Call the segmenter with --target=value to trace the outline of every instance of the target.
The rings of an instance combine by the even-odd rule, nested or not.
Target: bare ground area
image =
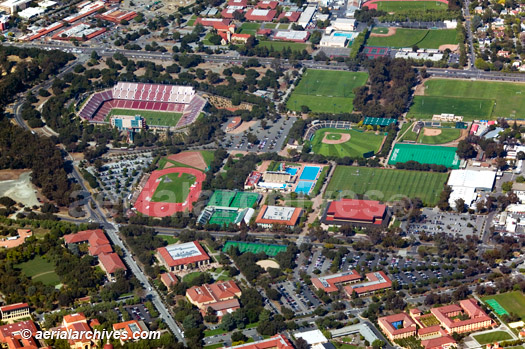
[[[442,133],[443,132],[439,129],[424,128],[423,130],[423,134],[426,136],[436,136]]]
[[[17,179],[8,180],[0,181],[0,196],[6,196],[29,207],[37,205],[38,207],[40,204],[37,198],[37,193],[33,185],[30,180],[31,171],[25,170],[25,172],[21,173]]]
[[[168,156],[168,159],[174,161],[203,170],[207,169],[207,165],[203,158],[201,153],[198,151],[190,151],[188,152],[184,152],[173,155]]]
[[[449,44],[445,44],[447,45],[440,45],[439,48],[440,51],[446,51],[444,50],[449,49],[453,52],[454,52],[458,51],[459,45],[455,44],[456,45]]]
[[[339,134],[341,135],[341,138],[337,140],[332,140],[328,139],[328,136],[331,134],[338,134],[340,133],[333,133],[327,132],[324,137],[322,141],[322,143],[327,144],[339,144],[344,143],[350,140],[351,136],[350,134]]]
[[[387,37],[395,35],[397,29],[394,27],[389,27],[388,30],[389,31],[385,34],[375,33],[371,33],[370,36],[373,37]]]
[[[246,122],[242,122],[240,126],[233,130],[229,132],[226,133],[228,134],[237,134],[242,133],[245,131],[246,131],[256,123],[256,121],[252,120],[253,121]]]
[[[0,170],[0,181],[14,180],[18,179],[20,175],[31,170],[27,169],[7,169],[5,170]]]
[[[269,268],[279,269],[280,267],[278,263],[272,260],[262,260],[255,263],[261,267],[266,270]]]

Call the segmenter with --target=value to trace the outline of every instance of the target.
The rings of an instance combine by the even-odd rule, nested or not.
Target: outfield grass
[[[446,44],[457,44],[456,35],[456,30],[452,29],[438,29],[434,30],[397,28],[395,35],[386,37],[374,37],[370,36],[366,43],[367,46],[375,46],[400,48],[417,46],[420,48],[439,48],[439,46]]]
[[[361,132],[354,130],[345,130],[324,128],[316,131],[311,141],[312,150],[314,153],[326,156],[345,157],[363,157],[363,154],[372,151],[375,153],[379,150],[384,137],[383,133],[376,135],[374,131]],[[331,136],[339,136],[337,137],[329,137],[333,140],[337,140],[340,139],[342,134],[350,134],[351,137],[349,141],[338,144],[326,144],[322,142],[327,133]]]
[[[244,34],[246,34],[255,35],[257,31],[260,27],[260,25],[259,23],[249,22],[244,22],[240,28],[240,29],[239,33]]]
[[[453,113],[464,116],[466,120],[489,118],[495,119],[500,117],[511,118],[525,118],[525,84],[501,82],[462,80],[442,79],[429,79],[425,84],[424,97],[420,96],[416,96],[413,104],[408,115],[410,116],[425,115],[430,118],[432,114],[449,113]],[[441,97],[437,102],[431,100],[428,103],[429,97]],[[424,99],[424,105],[420,100],[418,104],[418,99]],[[434,106],[427,104],[434,103]]]
[[[441,2],[427,1],[382,1],[378,3],[378,10],[389,12],[407,11],[416,10],[435,10],[446,9],[447,5]]]
[[[345,197],[354,198],[356,194],[361,195],[366,194],[369,198],[386,202],[394,201],[406,196],[410,198],[419,197],[427,205],[435,205],[438,199],[449,174],[443,173],[397,170],[360,167],[341,166],[337,166],[325,193],[325,197],[332,198]]]
[[[399,142],[406,141],[416,141],[418,137],[418,133],[413,132],[412,130],[413,124],[412,122],[407,122],[409,123],[404,123],[399,133],[398,132],[399,137],[398,140]]]
[[[40,281],[46,285],[54,286],[59,284],[60,280],[58,276],[55,272],[52,263],[46,260],[40,256],[38,256],[33,259],[29,261],[16,265],[17,268],[21,269],[24,274],[31,279],[36,282]]]
[[[152,111],[139,110],[127,109],[123,109],[113,108],[108,115],[105,121],[108,121],[112,115],[139,115],[145,118],[147,125],[164,126],[175,126],[183,114],[181,113],[164,112]]]
[[[510,313],[513,313],[520,317],[523,320],[525,320],[525,295],[519,291],[514,291],[501,294],[482,297],[482,300],[485,301],[491,299],[495,300],[506,310]]]
[[[319,70],[308,69],[302,77],[300,82],[293,91],[287,103],[287,108],[294,111],[301,111],[301,106],[305,105],[309,107],[311,111],[316,112],[334,113],[351,112],[353,107],[352,103],[354,98],[353,89],[359,86],[363,86],[366,82],[368,78],[368,74],[363,72],[351,72]]]
[[[182,203],[185,201],[188,195],[190,186],[195,182],[195,176],[185,173],[169,173],[161,177],[161,181],[151,199],[152,202],[159,202]],[[169,178],[169,181],[165,180]]]
[[[459,138],[461,134],[461,130],[453,128],[441,128],[441,134],[434,136],[426,136],[422,130],[419,137],[416,143],[427,144],[443,144],[447,143],[452,142]]]
[[[508,333],[504,331],[496,331],[492,332],[479,335],[473,336],[476,341],[481,345],[491,343],[503,341],[512,339],[512,336]]]
[[[308,44],[292,42],[280,41],[264,41],[260,40],[257,46],[270,48],[273,47],[274,51],[281,51],[285,49],[285,48],[289,48],[293,51],[301,51],[307,48]]]

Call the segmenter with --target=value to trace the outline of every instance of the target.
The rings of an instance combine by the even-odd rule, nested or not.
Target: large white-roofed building
[[[199,267],[210,263],[210,257],[196,240],[192,242],[178,244],[174,244],[163,247],[157,249],[157,257],[162,264],[170,271],[190,269],[194,266]]]
[[[489,170],[474,170],[469,169],[465,170],[452,170],[447,184],[453,190],[449,198],[449,204],[454,208],[456,200],[462,198],[469,207],[476,198],[478,191],[492,191],[496,176],[496,172]]]

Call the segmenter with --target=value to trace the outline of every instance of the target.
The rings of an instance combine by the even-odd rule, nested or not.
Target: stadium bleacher
[[[193,87],[185,86],[168,85],[122,82],[118,82],[112,89],[94,93],[88,100],[80,111],[79,116],[91,122],[95,122],[102,123],[113,108],[157,111],[179,113],[183,114],[176,126],[177,128],[187,126],[195,121],[206,104],[206,100],[195,93]]]
[[[352,128],[352,123],[347,121],[325,120],[317,120],[310,125],[305,133],[304,140],[310,140],[313,136],[317,130],[325,128],[344,129],[348,130]]]

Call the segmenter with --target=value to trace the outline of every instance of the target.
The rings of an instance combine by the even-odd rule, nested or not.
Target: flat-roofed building
[[[28,303],[16,303],[14,304],[6,305],[0,307],[0,318],[2,322],[12,323],[18,320],[26,318],[30,318],[30,311]]]
[[[0,3],[0,11],[4,11],[8,14],[13,14],[28,7],[28,4],[32,1],[30,0],[9,0]]]
[[[398,339],[406,338],[416,336],[417,330],[417,326],[415,322],[410,318],[408,314],[404,313],[400,313],[398,314],[382,317],[378,319],[378,324],[381,329],[388,338],[389,340],[394,341]]]
[[[348,40],[349,39],[345,36],[338,36],[330,35],[332,36],[324,35],[321,39],[320,43],[319,43],[321,47],[329,47],[342,48],[346,47]]]
[[[265,228],[270,228],[276,224],[283,225],[289,227],[294,227],[298,224],[303,212],[303,208],[287,207],[273,206],[263,205],[255,221],[258,226]]]
[[[311,279],[312,283],[316,289],[325,291],[326,293],[330,293],[338,291],[338,285],[342,285],[350,283],[355,283],[361,280],[362,276],[355,270],[345,272],[313,278]]]
[[[145,119],[139,115],[131,116],[133,115],[113,115],[110,120],[111,127],[115,127],[121,130],[138,130],[142,129],[146,127]]]
[[[277,40],[296,42],[304,43],[309,38],[310,34],[308,31],[307,31],[288,30],[290,31],[279,31],[274,35],[274,39]]]
[[[302,27],[306,29],[306,28],[310,22],[312,20],[313,16],[317,10],[317,6],[308,6],[302,13],[299,18],[297,22],[297,24],[302,26]]]
[[[196,240],[192,242],[178,244],[174,244],[163,247],[157,249],[157,257],[159,260],[168,270],[173,272],[182,270],[191,269],[195,266],[196,267],[202,266],[210,263],[210,257]]]
[[[332,26],[334,30],[349,31],[354,31],[355,29],[356,20],[352,18],[337,18],[335,21],[331,22],[331,26]]]

